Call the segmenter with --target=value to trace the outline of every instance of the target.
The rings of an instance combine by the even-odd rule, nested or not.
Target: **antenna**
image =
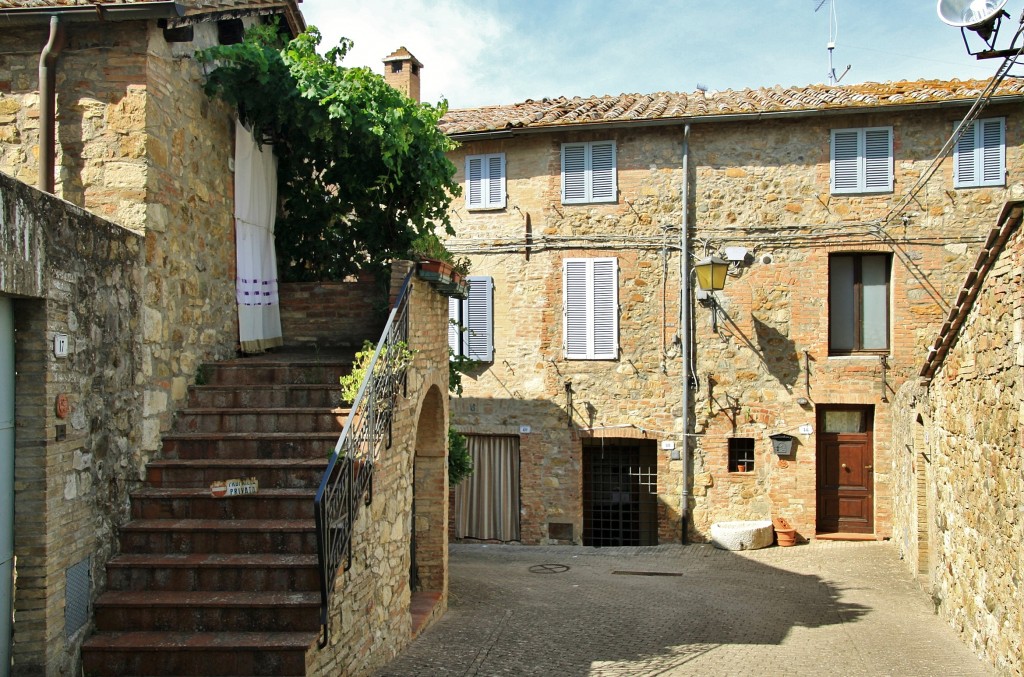
[[[829,64],[828,75],[830,84],[838,84],[852,67],[848,64],[842,73],[837,76],[833,63],[833,54],[836,44],[838,33],[838,20],[835,5],[835,0],[820,0],[814,12],[818,12],[824,5],[828,1],[830,5],[829,16],[829,41],[827,45]]]

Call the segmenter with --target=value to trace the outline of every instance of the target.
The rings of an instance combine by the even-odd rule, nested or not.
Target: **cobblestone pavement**
[[[814,542],[806,546],[739,552],[722,551],[706,545],[611,548],[451,545],[450,610],[377,675],[383,676],[530,675],[622,677],[656,675],[993,675],[934,613],[932,602],[919,588],[887,542]]]

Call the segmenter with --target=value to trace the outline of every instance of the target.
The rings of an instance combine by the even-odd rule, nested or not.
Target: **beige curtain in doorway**
[[[468,435],[467,440],[474,467],[473,474],[455,487],[455,537],[503,541],[516,541],[520,540],[519,499],[520,480],[519,475],[519,439],[514,437]]]
[[[276,258],[274,244],[274,228],[277,204],[277,185],[276,160],[269,145],[260,146],[248,129],[236,120],[235,178],[236,256],[236,298],[238,306],[239,336],[242,353],[258,353],[283,344],[280,314]]]

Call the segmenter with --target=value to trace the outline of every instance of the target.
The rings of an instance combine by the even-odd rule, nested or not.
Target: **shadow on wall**
[[[460,601],[459,615],[378,674],[433,674],[433,669],[464,675],[476,667],[479,651],[450,652],[438,650],[453,639],[444,634],[451,631],[462,646],[486,648],[486,673],[583,675],[686,674],[686,665],[728,645],[779,645],[797,628],[816,628],[856,623],[872,610],[864,605],[843,601],[844,591],[822,576],[797,573],[767,565],[757,559],[704,545],[674,546],[669,557],[647,548],[632,549],[628,556],[582,547],[537,550],[512,546],[455,545],[451,554],[451,596]],[[506,650],[501,644],[514,638],[514,643],[532,642],[533,651]],[[736,663],[736,672],[757,671],[755,665]],[[595,619],[590,623],[580,623],[581,618]]]

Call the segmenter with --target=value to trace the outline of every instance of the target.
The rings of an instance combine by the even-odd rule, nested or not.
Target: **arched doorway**
[[[447,581],[447,524],[448,520],[447,435],[445,416],[446,395],[435,384],[428,391],[423,401],[418,420],[413,468],[413,485],[411,529],[410,588],[414,592],[444,592]]]

